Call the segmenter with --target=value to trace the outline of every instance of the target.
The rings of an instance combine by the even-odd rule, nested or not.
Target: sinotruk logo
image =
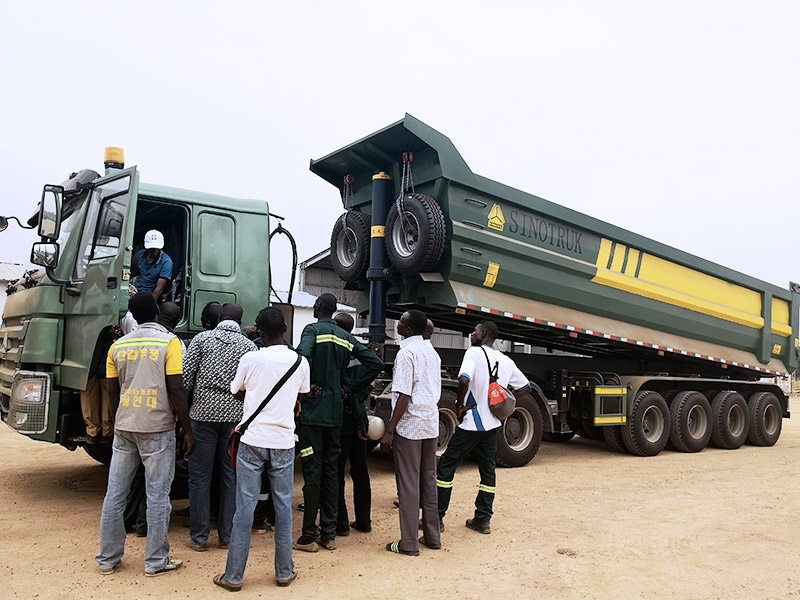
[[[505,222],[505,218],[502,210],[499,204],[494,204],[488,215],[488,228],[499,231],[504,231]]]

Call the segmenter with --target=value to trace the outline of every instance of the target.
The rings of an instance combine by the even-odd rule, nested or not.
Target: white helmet
[[[160,231],[156,230],[150,230],[145,234],[144,239],[144,245],[145,249],[152,249],[150,248],[162,249],[164,245],[164,236]]]

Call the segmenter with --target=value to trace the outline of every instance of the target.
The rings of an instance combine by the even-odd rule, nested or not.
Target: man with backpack
[[[443,529],[443,519],[448,509],[456,470],[467,455],[474,451],[478,459],[480,483],[475,503],[474,517],[466,521],[466,527],[486,535],[491,532],[490,522],[495,494],[497,441],[497,430],[503,423],[491,413],[489,402],[489,387],[495,371],[498,383],[504,387],[513,386],[515,398],[520,398],[529,392],[530,383],[511,359],[492,347],[498,335],[497,325],[492,321],[487,320],[477,324],[470,337],[471,347],[466,352],[459,371],[456,408],[460,422],[439,462],[436,481],[440,529]]]

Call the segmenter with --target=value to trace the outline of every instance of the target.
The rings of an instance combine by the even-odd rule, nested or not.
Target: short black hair
[[[219,316],[219,321],[228,320],[232,320],[240,324],[241,324],[243,315],[243,309],[238,303],[232,302],[223,304]]]
[[[201,324],[206,330],[215,328],[218,323],[222,307],[220,303],[216,301],[210,301],[203,307],[201,314]]]
[[[489,320],[485,320],[478,323],[483,327],[485,332],[487,336],[493,340],[496,340],[499,333],[498,327],[494,321]]]
[[[153,294],[146,292],[138,292],[131,297],[127,306],[135,320],[140,324],[155,321],[158,314],[158,306]]]
[[[160,304],[160,313],[157,319],[158,322],[170,329],[174,329],[181,317],[181,311],[179,306],[175,302],[167,301]]]
[[[338,326],[350,334],[354,326],[354,319],[349,314],[345,313],[338,313],[334,318],[334,320]]]
[[[414,335],[419,335],[423,334],[427,326],[428,317],[423,312],[415,309],[411,309],[406,311],[408,315],[408,325]]]
[[[267,307],[260,311],[256,319],[256,325],[257,329],[271,338],[282,336],[286,329],[286,322],[283,314],[277,307]]]
[[[332,315],[336,311],[338,303],[336,298],[333,294],[329,293],[324,293],[317,298],[317,304],[319,309],[321,313]]]

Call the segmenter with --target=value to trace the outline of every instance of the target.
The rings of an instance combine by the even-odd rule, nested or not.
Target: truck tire
[[[458,425],[456,406],[456,394],[450,390],[443,390],[438,404],[439,418],[439,435],[436,454],[438,458],[443,454]]]
[[[749,431],[747,439],[750,444],[758,446],[773,446],[780,436],[782,428],[782,409],[780,403],[775,395],[769,392],[757,392],[750,397],[747,403],[749,411],[750,422]]]
[[[630,453],[639,456],[655,456],[663,450],[669,439],[669,431],[670,413],[666,402],[660,394],[654,391],[644,390],[639,392],[633,403],[630,416],[627,423],[621,426],[624,444]]]
[[[334,270],[339,277],[346,282],[356,281],[364,276],[368,266],[370,238],[370,217],[364,213],[351,210],[335,221],[331,236],[331,259]]]
[[[432,197],[420,193],[406,194],[402,200],[402,217],[395,202],[387,215],[385,241],[389,261],[401,274],[410,274],[429,271],[439,263],[444,250],[446,238],[446,228],[444,216],[440,207]]]
[[[100,463],[108,466],[110,464],[112,456],[112,448],[111,444],[88,444],[83,447],[86,453],[93,459]]]
[[[510,468],[524,466],[532,460],[538,451],[541,443],[543,430],[543,418],[540,406],[530,394],[517,399],[515,411],[504,421],[498,431],[497,465]]]
[[[711,404],[713,421],[712,430],[712,440],[715,446],[724,449],[738,449],[746,441],[749,430],[749,414],[747,404],[740,393],[733,391],[722,391],[717,394]]]
[[[603,435],[607,443],[615,452],[624,453],[629,453],[624,442],[622,430],[623,426],[607,426],[602,428],[603,430]]]
[[[670,440],[674,449],[683,452],[699,452],[707,446],[712,434],[712,416],[711,407],[707,399],[702,393],[695,391],[682,391],[675,396],[670,405]]]

